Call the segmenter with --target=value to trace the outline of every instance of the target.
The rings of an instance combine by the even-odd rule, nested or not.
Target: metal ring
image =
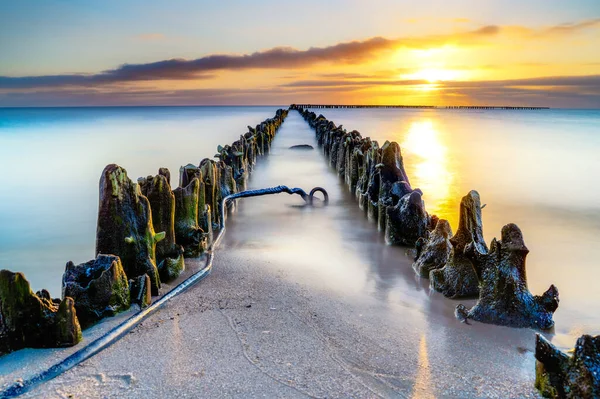
[[[315,187],[310,191],[309,198],[309,203],[312,207],[314,195],[317,191],[322,193],[324,197],[323,201],[324,205],[328,205],[329,199],[328,193],[327,192],[324,188],[320,187]]]

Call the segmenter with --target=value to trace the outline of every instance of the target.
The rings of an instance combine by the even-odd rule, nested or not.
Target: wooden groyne
[[[452,299],[478,297],[476,304],[470,309],[461,304],[455,308],[455,317],[468,324],[468,319],[511,327],[525,327],[546,331],[554,326],[553,314],[559,303],[558,289],[553,285],[541,295],[532,295],[527,286],[526,271],[526,258],[529,251],[525,245],[522,232],[516,224],[510,223],[502,228],[500,241],[494,238],[489,247],[484,241],[480,197],[473,189],[461,201],[458,231],[453,235],[448,221],[426,212],[421,190],[412,188],[405,170],[399,144],[387,141],[382,146],[354,130],[349,132],[323,116],[311,111],[293,106],[315,132],[317,141],[328,163],[345,183],[358,202],[359,206],[384,234],[387,244],[415,247],[416,251],[413,268],[418,275],[430,279],[430,287]],[[535,346],[536,370],[535,387],[547,398],[600,398],[600,336],[582,335],[577,341],[572,356],[563,353],[538,333]]]
[[[346,108],[350,109],[361,108],[395,108],[418,109],[464,109],[487,110],[536,110],[551,109],[548,107],[535,107],[513,106],[474,106],[476,105],[468,106],[443,106],[421,105],[369,105],[333,104],[295,104],[296,107],[304,109],[320,109],[339,108],[341,109]]]
[[[180,168],[179,187],[172,189],[170,171],[166,168],[160,168],[157,175],[138,178],[137,183],[129,178],[125,169],[115,164],[106,166],[100,178],[99,205],[96,239],[96,258],[78,265],[68,261],[62,281],[62,298],[52,298],[47,290],[33,291],[23,273],[0,270],[0,356],[22,348],[57,347],[74,346],[82,340],[82,330],[105,318],[127,310],[134,303],[142,309],[152,306],[152,298],[160,295],[161,283],[173,282],[185,269],[185,258],[197,258],[212,251],[217,236],[224,229],[225,199],[245,190],[247,179],[259,158],[269,153],[272,140],[288,114],[288,109],[279,109],[274,116],[247,130],[239,139],[230,145],[218,146],[214,159],[204,158],[198,165],[188,164]]]

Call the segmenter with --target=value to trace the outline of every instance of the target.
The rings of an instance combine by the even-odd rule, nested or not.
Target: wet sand
[[[428,281],[414,276],[409,249],[386,246],[374,223],[367,221],[333,170],[326,165],[320,151],[296,151],[287,149],[296,144],[316,145],[312,131],[296,112],[290,113],[273,144],[273,153],[260,161],[249,183],[249,189],[285,184],[310,190],[313,186],[324,186],[330,193],[330,206],[306,208],[297,196],[281,195],[240,200],[236,213],[228,219],[228,227],[215,258],[212,275],[172,301],[108,349],[66,373],[28,393],[26,397],[261,397],[490,397],[494,398],[538,397],[534,387],[534,331],[477,324],[465,325],[453,318],[455,304],[473,301],[451,301],[429,290]]]
[[[81,342],[73,347],[59,348],[25,348],[0,357],[0,391],[6,389],[15,383],[29,380],[35,376],[67,358],[103,336],[107,332],[119,326],[140,311],[139,306],[133,304],[128,311],[121,313],[114,317],[107,317],[100,322],[84,330]],[[207,256],[186,260],[186,268],[178,278],[168,283],[162,283],[160,295],[152,298],[154,303],[178,285],[205,267],[207,263]]]

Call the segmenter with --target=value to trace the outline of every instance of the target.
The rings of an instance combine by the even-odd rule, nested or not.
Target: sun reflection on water
[[[421,337],[419,347],[419,360],[417,374],[415,378],[415,382],[413,388],[413,392],[410,399],[426,399],[435,398],[432,388],[431,381],[432,379],[428,357],[427,340],[424,334]]]
[[[455,177],[450,167],[448,157],[448,147],[444,142],[442,134],[438,130],[434,122],[430,119],[422,119],[411,123],[401,145],[406,154],[407,161],[405,166],[413,187],[419,187],[424,193],[424,198],[428,212],[450,221],[451,225],[456,226],[457,202],[457,194],[453,188]]]

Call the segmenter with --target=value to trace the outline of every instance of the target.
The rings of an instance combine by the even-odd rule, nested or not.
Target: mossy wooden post
[[[198,208],[200,181],[198,177],[194,177],[185,187],[179,187],[173,191],[175,198],[175,228],[176,242],[183,246],[185,257],[196,257],[206,250],[206,239],[203,231],[198,224]]]
[[[355,191],[355,196],[358,202],[359,207],[366,212],[367,203],[366,200],[366,192],[370,178],[369,177],[373,161],[369,153],[373,144],[369,138],[364,138],[359,146],[360,152],[360,158],[361,162],[357,164],[358,168],[357,173],[357,181]]]
[[[356,197],[356,190],[360,175],[361,175],[364,163],[364,156],[360,148],[354,147],[352,152],[349,156],[350,160],[347,164],[346,171],[346,183],[348,187],[350,192]]]
[[[414,190],[408,194],[404,195],[395,206],[386,208],[387,216],[386,221],[385,238],[387,243],[395,245],[399,244],[413,246],[422,237],[427,237],[430,225],[430,218],[426,211],[422,196],[419,190]]]
[[[151,298],[149,285],[150,285],[150,277],[146,274],[144,276],[139,276],[134,279],[129,280],[130,292],[130,300],[132,304],[137,304],[141,308],[145,308],[151,304]]]
[[[335,130],[330,132],[330,137],[329,146],[330,150],[328,156],[329,165],[333,168],[337,170],[338,155],[341,150],[343,152],[342,140],[346,132],[340,129]]]
[[[346,154],[352,150],[352,132],[346,133],[341,137],[340,142],[338,149],[336,162],[335,167],[339,177],[345,177],[346,164],[347,158]]]
[[[253,132],[249,132],[244,135],[245,143],[245,150],[244,152],[246,156],[248,167],[248,172],[252,171],[256,162],[258,153],[257,150],[257,144],[256,137]]]
[[[378,229],[383,232],[386,227],[386,219],[387,215],[386,208],[390,206],[394,206],[407,192],[403,192],[399,195],[395,194],[393,188],[395,183],[400,182],[404,182],[403,188],[407,186],[412,191],[408,177],[404,169],[403,160],[401,153],[400,146],[395,142],[386,141],[380,151],[380,163],[378,166],[380,183],[379,184],[378,207]]]
[[[201,173],[203,180],[204,186],[205,204],[209,205],[212,219],[213,227],[221,225],[219,208],[220,209],[221,192],[220,189],[220,178],[219,171],[217,167],[217,163],[213,160],[205,159],[200,164]]]
[[[69,297],[65,297],[60,303],[55,316],[53,332],[55,338],[56,347],[67,347],[72,346],[81,341],[82,337],[82,332],[79,323],[75,308],[75,303],[73,299]]]
[[[444,267],[448,261],[452,250],[451,237],[452,239],[452,233],[450,225],[446,219],[440,219],[437,223],[435,229],[429,234],[427,238],[420,238],[416,243],[417,255],[412,266],[415,271],[420,277],[429,278],[431,271]]]
[[[535,350],[536,364],[536,373],[535,386],[543,396],[556,399],[591,399],[600,397],[600,336],[583,335],[577,340],[572,357],[559,350],[541,335],[537,333]]]
[[[72,346],[78,343],[82,338],[80,326],[72,298],[68,297],[62,300],[52,300],[47,291],[43,290],[36,294],[32,292],[28,281],[22,273],[16,273],[6,270],[0,270],[0,355],[26,347],[53,347]]]
[[[105,255],[99,254],[96,259],[78,265],[68,262],[62,279],[62,298],[71,297],[75,302],[75,307],[82,327],[86,328],[105,317],[113,316],[118,313],[130,309],[130,295],[128,281],[119,257],[114,255]]]
[[[232,166],[233,177],[236,183],[237,190],[242,191],[246,189],[247,180],[248,174],[248,163],[246,159],[247,155],[245,152],[245,140],[242,135],[239,140],[233,143],[231,147],[231,163],[227,165]]]
[[[479,282],[479,298],[474,307],[468,310],[464,305],[458,305],[456,309],[456,316],[462,319],[471,319],[482,322],[513,327],[526,327],[540,329],[549,329],[554,325],[553,314],[559,303],[558,289],[553,284],[542,296],[533,296],[527,287],[526,270],[526,257],[529,251],[525,245],[521,231],[515,224],[508,224],[502,228],[501,241],[493,240],[487,253],[480,252],[474,242],[469,243],[465,249],[465,254],[473,263]]]
[[[379,189],[376,185],[377,180],[374,178],[377,170],[376,167],[378,163],[379,149],[378,143],[375,141],[369,141],[370,146],[365,153],[365,161],[363,173],[358,184],[357,189],[359,200],[359,207],[367,213],[372,220],[374,209],[369,210],[371,200],[373,196],[378,195]]]
[[[159,295],[160,280],[156,262],[155,248],[157,243],[164,239],[165,232],[156,233],[153,226],[150,204],[147,198],[141,194],[140,187],[128,178],[126,170],[114,163],[105,167],[100,180],[100,196],[96,243],[96,254],[112,254],[120,257],[123,267],[129,279],[144,274],[149,274],[151,281],[151,290],[153,295]]]
[[[463,254],[466,246],[472,243],[480,253],[487,253],[488,249],[483,236],[482,227],[482,221],[480,197],[477,191],[473,190],[461,199],[458,229],[450,241],[452,245],[452,251],[446,265],[442,268],[431,272],[431,287],[435,290],[450,298],[470,297],[477,296],[479,292],[479,282],[472,262]]]
[[[221,181],[220,182],[221,199],[229,195],[237,192],[237,184],[234,178],[233,169],[232,167],[221,162],[219,164]]]
[[[169,182],[170,173],[167,168],[160,168],[158,175],[138,179],[142,193],[148,198],[152,212],[152,219],[153,225],[156,230],[165,232],[165,238],[156,245],[156,258],[160,279],[165,282],[170,281],[178,277],[185,268],[183,252],[182,246],[176,244],[175,230],[174,226],[175,220],[175,197],[171,189]]]

